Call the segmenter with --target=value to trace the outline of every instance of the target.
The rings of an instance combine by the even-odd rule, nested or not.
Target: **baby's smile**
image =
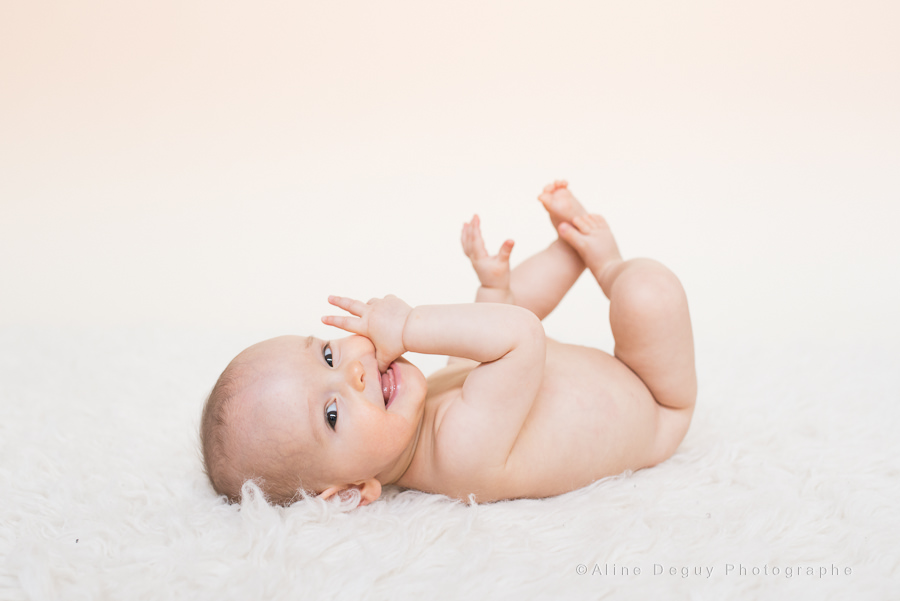
[[[388,408],[396,397],[401,382],[399,372],[399,370],[395,369],[396,363],[391,363],[387,371],[381,375],[381,381],[383,397],[384,397],[385,408]]]

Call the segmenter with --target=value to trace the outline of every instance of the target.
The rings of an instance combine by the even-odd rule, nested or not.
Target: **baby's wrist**
[[[412,307],[406,315],[404,319],[403,325],[401,327],[400,340],[402,351],[401,355],[409,351],[409,347],[407,342],[408,332],[412,316],[416,311],[416,307]]]
[[[476,294],[476,302],[488,302],[505,303],[509,304],[513,303],[513,297],[511,291],[508,286],[504,287],[492,287],[481,285]]]

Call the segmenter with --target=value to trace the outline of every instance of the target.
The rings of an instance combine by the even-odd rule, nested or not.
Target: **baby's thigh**
[[[610,306],[610,320],[616,344],[615,355],[641,378],[660,405],[675,409],[693,407],[697,390],[692,329],[685,292],[676,276],[661,264],[651,260],[635,260],[619,277],[614,284]]]
[[[695,406],[681,409],[674,409],[660,405],[658,409],[659,413],[657,425],[657,431],[653,455],[655,464],[665,461],[673,455],[685,437],[689,428]]]

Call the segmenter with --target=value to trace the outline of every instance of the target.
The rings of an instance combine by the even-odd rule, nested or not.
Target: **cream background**
[[[420,3],[29,1],[0,0],[0,536],[0,599],[155,598],[175,599],[510,598],[886,599],[900,591],[899,515],[900,245],[894,231],[900,215],[900,10],[898,2],[488,2]],[[468,506],[434,495],[388,489],[385,501],[347,513],[311,501],[276,509],[249,498],[239,510],[215,497],[199,466],[197,432],[201,405],[220,370],[239,349],[264,337],[289,332],[335,335],[317,322],[329,291],[366,297],[394,292],[413,303],[468,301],[476,282],[456,240],[463,220],[480,211],[491,249],[513,236],[515,261],[544,246],[553,235],[535,197],[545,182],[565,176],[582,200],[609,216],[625,254],[655,256],[673,268],[687,287],[697,336],[700,395],[691,431],[672,460],[551,499]],[[601,295],[586,277],[545,325],[551,336],[610,348]],[[723,564],[850,566],[854,576],[842,579],[725,577]],[[641,565],[648,577],[630,580],[577,576],[576,565]],[[652,565],[717,567],[713,579],[653,578]],[[428,372],[441,359],[413,357]]]
[[[582,201],[610,218],[624,253],[657,257],[675,270],[688,290],[699,345],[715,339],[772,343],[797,339],[835,343],[900,335],[900,243],[894,231],[900,215],[900,6],[895,2],[457,2],[444,4],[413,2],[159,2],[155,3],[87,2],[4,2],[0,24],[0,326],[68,328],[158,326],[242,331],[248,341],[289,331],[333,335],[317,322],[330,292],[367,298],[394,292],[413,304],[469,301],[477,283],[457,243],[461,222],[478,211],[492,251],[507,237],[515,238],[514,263],[544,246],[553,235],[535,197],[545,182],[564,176]],[[600,295],[585,278],[546,327],[558,338],[610,346]]]

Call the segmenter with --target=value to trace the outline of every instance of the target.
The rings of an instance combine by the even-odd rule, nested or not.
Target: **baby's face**
[[[259,375],[248,388],[248,406],[252,407],[248,427],[256,431],[255,438],[278,446],[281,456],[300,455],[302,464],[311,466],[312,474],[299,474],[306,480],[318,483],[318,492],[332,486],[352,485],[370,478],[386,481],[410,455],[424,411],[424,401],[427,389],[424,376],[416,367],[403,359],[395,361],[384,374],[379,372],[373,343],[363,336],[352,336],[329,342],[310,337],[284,336],[262,342],[246,350],[253,372]]]

